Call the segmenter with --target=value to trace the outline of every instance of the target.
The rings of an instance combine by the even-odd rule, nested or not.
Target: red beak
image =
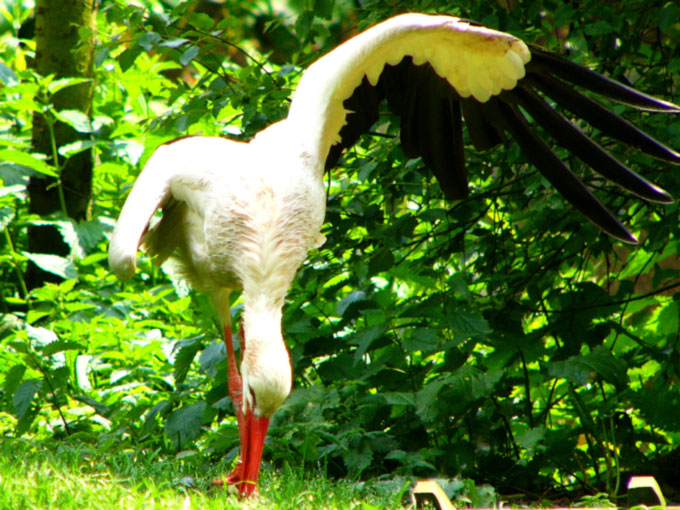
[[[251,410],[248,410],[245,419],[244,427],[245,429],[242,435],[241,454],[240,462],[242,467],[241,478],[242,481],[236,481],[236,486],[240,494],[247,497],[253,494],[257,489],[257,483],[263,448],[266,435],[269,423],[269,418],[259,417],[254,416]]]

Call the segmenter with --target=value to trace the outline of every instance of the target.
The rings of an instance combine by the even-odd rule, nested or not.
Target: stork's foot
[[[249,409],[247,413],[239,423],[241,439],[241,454],[238,462],[232,472],[221,480],[216,481],[213,485],[229,485],[234,487],[242,497],[247,497],[257,494],[257,483],[263,448],[267,430],[269,423],[269,419],[261,416],[255,416]]]
[[[220,487],[227,486],[229,491],[233,491],[242,497],[248,497],[260,494],[259,493],[256,481],[250,481],[245,479],[242,461],[239,460],[233,471],[227,476],[214,480],[211,485]]]

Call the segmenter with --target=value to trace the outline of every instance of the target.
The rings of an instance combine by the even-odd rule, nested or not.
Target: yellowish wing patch
[[[512,35],[475,25],[451,16],[435,16],[411,13],[389,19],[353,37],[311,65],[301,78],[287,118],[309,143],[310,152],[323,162],[331,145],[339,140],[339,133],[346,120],[346,111],[342,103],[352,95],[365,76],[375,86],[386,64],[397,65],[405,56],[411,56],[415,64],[430,63],[438,75],[446,79],[461,97],[471,97],[483,102],[505,90],[511,90],[525,74],[525,64],[529,62],[531,55],[525,43]]]
[[[372,85],[376,84],[386,63],[393,65],[398,63],[406,56],[411,56],[416,66],[429,62],[438,74],[449,82],[461,96],[466,98],[472,96],[481,102],[486,102],[491,96],[500,94],[501,90],[509,90],[515,87],[518,80],[525,76],[524,66],[531,58],[529,50],[524,42],[509,34],[470,24],[457,18],[445,17],[428,17],[435,20],[443,18],[447,21],[433,28],[426,27],[420,32],[417,28],[394,40],[371,58],[365,71],[367,77]],[[350,96],[353,89],[342,94]]]

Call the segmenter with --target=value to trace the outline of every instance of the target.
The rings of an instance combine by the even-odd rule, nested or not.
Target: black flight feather
[[[558,104],[584,120],[607,135],[623,143],[636,148],[656,158],[675,164],[680,164],[680,154],[660,143],[611,111],[596,101],[571,88],[552,76],[540,73],[531,73],[525,79]]]
[[[539,124],[559,143],[600,174],[625,189],[641,197],[652,201],[669,203],[673,201],[672,197],[665,192],[632,171],[604,150],[577,127],[559,114],[532,90],[524,86],[519,86],[512,90],[502,94],[514,99]]]
[[[504,138],[501,130],[499,131],[486,119],[481,110],[481,104],[473,98],[467,98],[461,100],[462,111],[471,141],[476,150],[481,151],[488,150],[503,142]]]
[[[349,111],[346,124],[340,131],[341,142],[332,146],[326,162],[327,169],[335,165],[342,151],[354,144],[362,133],[368,132],[378,117],[378,104],[385,99],[391,111],[401,117],[401,141],[404,152],[409,158],[422,157],[425,165],[433,171],[445,195],[450,198],[461,198],[467,195],[467,178],[463,146],[462,123],[464,119],[471,142],[477,150],[489,149],[504,141],[506,133],[517,142],[529,161],[551,182],[562,195],[589,219],[607,233],[626,242],[636,242],[635,238],[602,204],[532,129],[519,107],[523,109],[559,143],[603,176],[645,199],[661,202],[671,202],[671,196],[633,172],[609,154],[538,95],[536,89],[562,107],[612,138],[666,162],[680,163],[680,154],[658,142],[586,95],[573,89],[568,82],[611,99],[629,104],[639,109],[680,113],[680,107],[644,94],[596,73],[582,66],[532,46],[532,59],[526,66],[527,73],[511,91],[505,91],[482,104],[473,97],[463,98],[428,64],[416,66],[408,56],[396,65],[386,65],[375,87],[365,78],[344,105]]]
[[[652,97],[597,73],[584,66],[568,60],[560,56],[530,44],[531,60],[526,66],[528,72],[538,71],[544,74],[558,76],[564,80],[608,98],[644,110],[666,112],[680,112],[680,107],[671,103]]]

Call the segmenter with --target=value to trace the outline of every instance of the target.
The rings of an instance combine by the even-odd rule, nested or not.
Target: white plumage
[[[140,246],[161,262],[172,256],[194,289],[210,294],[224,327],[231,395],[237,411],[242,445],[241,461],[226,480],[247,496],[255,491],[262,447],[269,418],[289,394],[292,382],[291,365],[281,330],[282,305],[295,274],[310,249],[323,241],[320,231],[325,215],[324,171],[377,119],[377,103],[384,99],[402,118],[402,141],[409,156],[421,155],[449,196],[461,196],[468,192],[462,148],[462,118],[466,119],[473,145],[486,149],[498,143],[505,132],[516,139],[529,158],[570,202],[604,230],[627,242],[636,239],[611,215],[529,127],[518,104],[568,149],[613,181],[649,200],[670,201],[669,195],[621,165],[540,99],[534,88],[616,138],[666,161],[680,163],[680,156],[566,86],[561,80],[576,82],[599,93],[647,109],[678,111],[677,106],[657,100],[537,49],[532,49],[515,37],[451,17],[410,14],[394,17],[360,34],[311,65],[301,79],[287,118],[263,130],[249,143],[202,137],[187,137],[162,146],[150,158],[125,203],[111,239],[109,261],[112,271],[124,281],[134,275],[137,251]],[[236,288],[243,290],[245,339],[239,376],[233,352],[228,293]],[[149,230],[149,223],[157,209],[162,208],[163,218]]]

